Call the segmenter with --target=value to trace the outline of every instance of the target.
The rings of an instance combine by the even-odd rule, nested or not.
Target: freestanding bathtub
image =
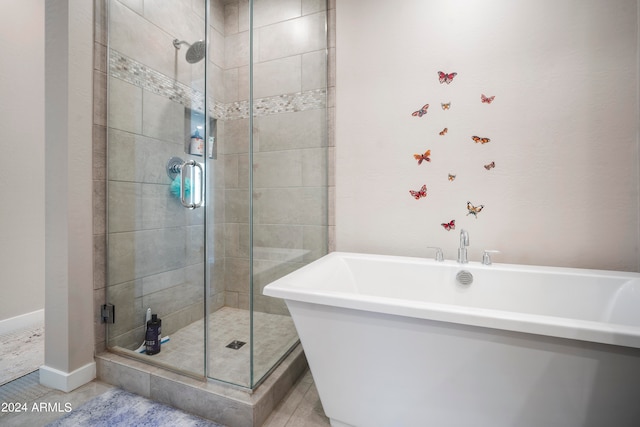
[[[263,294],[285,299],[297,329],[325,412],[334,427],[503,427],[640,427],[640,274],[635,273],[499,264],[486,266],[479,263],[459,264],[454,261],[438,262],[424,259],[334,252],[266,286]],[[472,274],[473,282],[467,286],[457,282],[456,275],[463,269]]]

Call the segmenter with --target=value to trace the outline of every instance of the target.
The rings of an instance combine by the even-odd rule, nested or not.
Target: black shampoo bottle
[[[146,333],[145,338],[145,351],[147,355],[153,355],[159,353],[161,350],[161,319],[157,318],[157,314],[152,314],[152,318],[147,323]]]

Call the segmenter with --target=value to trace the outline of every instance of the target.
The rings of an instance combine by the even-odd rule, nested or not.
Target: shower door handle
[[[194,160],[191,161],[194,167],[193,169],[192,167],[193,173],[192,183],[195,179],[195,168],[198,168],[200,172],[199,177],[200,177],[199,186],[199,202],[195,203],[193,209],[198,208],[202,206],[204,201],[204,171],[201,163]],[[194,194],[193,192],[192,190],[192,194]]]
[[[180,169],[181,178],[180,183],[180,199],[183,206],[189,209],[195,209],[202,206],[204,195],[204,189],[203,180],[204,172],[201,164],[194,160],[190,160],[183,163]],[[190,200],[187,200],[186,191],[186,179],[185,168],[190,167]],[[195,189],[196,167],[200,172],[200,181],[198,186],[199,190],[199,199],[196,203],[195,196]]]

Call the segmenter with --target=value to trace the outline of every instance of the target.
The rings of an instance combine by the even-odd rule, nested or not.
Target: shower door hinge
[[[112,304],[103,304],[101,307],[101,311],[102,323],[111,323],[111,324],[115,323],[115,306]]]

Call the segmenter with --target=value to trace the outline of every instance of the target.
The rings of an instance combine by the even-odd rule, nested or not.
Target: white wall
[[[0,18],[0,158],[2,176],[0,190],[0,321],[18,316],[44,308],[44,2],[40,0],[5,0]]]
[[[45,364],[40,367],[40,383],[46,386],[68,392],[95,378],[94,346],[93,275],[92,151],[93,89],[93,2],[78,0],[47,0],[45,12],[45,53],[46,57],[45,78],[45,151],[47,161],[45,165],[45,244],[46,250],[45,265],[46,296],[45,313]]]
[[[483,248],[502,250],[495,260],[501,262],[586,267],[638,271],[638,225],[638,1],[581,0],[496,0],[491,2],[412,0],[337,0],[336,185],[336,250],[419,256],[432,256],[427,246],[442,246],[448,259],[455,258],[461,227],[470,231],[470,259],[479,260]],[[467,214],[466,201],[486,206],[477,219]],[[412,154],[421,153],[430,148],[432,162],[418,166]],[[439,84],[437,71],[458,72],[451,84]],[[428,197],[415,201],[408,192],[426,184]],[[410,114],[429,102],[428,114],[420,119]],[[483,145],[472,142],[472,134],[491,138],[491,142]],[[481,93],[497,96],[491,105],[480,103]],[[456,230],[448,232],[439,224],[456,219]],[[439,104],[451,101],[451,110],[443,111]],[[495,160],[496,167],[488,172],[483,166]],[[449,131],[444,137],[438,134],[445,126]],[[456,174],[455,182],[447,179],[448,173]]]

